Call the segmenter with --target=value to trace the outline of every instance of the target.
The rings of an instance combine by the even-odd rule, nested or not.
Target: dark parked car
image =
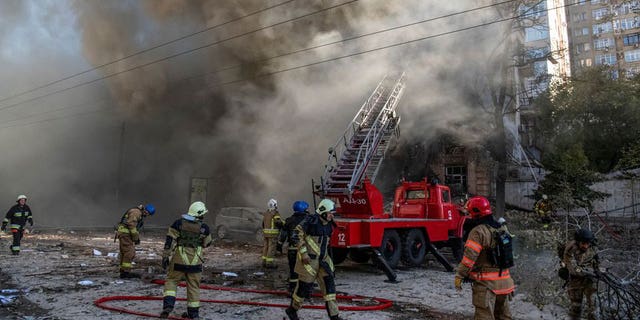
[[[218,239],[225,239],[248,240],[255,242],[262,243],[263,241],[263,232],[262,223],[263,217],[261,209],[250,207],[226,207],[221,209],[215,216],[213,231],[215,235]]]

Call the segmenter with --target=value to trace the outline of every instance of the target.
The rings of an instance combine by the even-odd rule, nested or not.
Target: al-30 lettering
[[[353,205],[363,205],[367,204],[367,200],[366,199],[362,199],[348,198],[344,197],[341,202]]]

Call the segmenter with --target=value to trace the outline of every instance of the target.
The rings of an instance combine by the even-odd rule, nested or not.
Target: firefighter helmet
[[[595,240],[595,236],[594,236],[593,232],[587,229],[582,228],[575,231],[575,239],[577,242],[588,243],[592,244]]]
[[[545,194],[543,194],[542,197],[543,200],[547,200],[548,198],[549,197]]]
[[[154,215],[156,211],[155,207],[151,204],[146,204],[144,208],[144,210],[148,212],[149,215]]]
[[[22,194],[18,196],[16,201],[18,201],[22,199],[23,199],[27,200],[27,196]]]
[[[293,211],[296,212],[303,212],[307,210],[309,208],[309,204],[307,202],[298,200],[300,201],[295,201],[293,205]]]
[[[188,212],[188,215],[197,218],[202,218],[208,211],[204,203],[200,201],[196,201],[190,205]]]
[[[474,219],[490,215],[492,214],[491,207],[490,203],[487,198],[480,196],[474,196],[468,200],[465,206],[468,211],[473,219]]]
[[[335,204],[332,200],[328,199],[324,199],[318,204],[318,208],[316,210],[317,213],[321,215],[325,215],[330,212],[335,212]]]
[[[268,202],[268,207],[270,210],[274,210],[277,209],[277,200],[276,200],[272,198]]]

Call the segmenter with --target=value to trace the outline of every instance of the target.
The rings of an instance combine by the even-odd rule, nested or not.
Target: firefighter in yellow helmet
[[[477,225],[471,230],[464,247],[463,259],[458,266],[455,278],[455,286],[457,290],[462,290],[463,279],[467,279],[473,283],[472,290],[472,302],[475,307],[474,320],[492,320],[496,319],[505,320],[512,319],[508,303],[514,291],[514,282],[510,275],[508,268],[502,268],[495,253],[495,249],[498,245],[496,235],[499,231],[508,233],[505,226],[494,220],[488,199],[481,196],[476,196],[469,199],[466,207]],[[511,241],[510,235],[505,241]],[[513,255],[510,251],[508,255]]]
[[[26,224],[28,223],[33,227],[33,222],[32,213],[30,207],[26,204],[27,198],[25,195],[19,195],[16,200],[17,204],[11,207],[6,214],[4,221],[3,219],[1,230],[5,231],[8,224],[13,236],[13,241],[10,248],[13,255],[19,255],[20,251],[20,245],[24,232]]]
[[[144,224],[144,219],[148,216],[155,214],[155,207],[151,204],[147,204],[145,205],[139,205],[127,210],[123,215],[117,227],[116,237],[119,241],[119,246],[120,252],[119,256],[120,264],[120,278],[139,278],[141,275],[131,272],[133,259],[135,258],[135,245],[140,244],[139,229],[141,229]]]
[[[543,194],[541,198],[534,205],[534,210],[540,220],[545,228],[553,221],[553,211],[551,203],[546,194]]]
[[[268,202],[268,209],[263,214],[263,240],[264,238],[262,257],[262,266],[268,268],[275,268],[275,257],[277,246],[277,241],[280,230],[283,226],[283,222],[278,211],[277,201],[271,198]]]
[[[200,305],[199,290],[203,267],[203,249],[211,245],[212,239],[209,226],[203,222],[203,217],[208,211],[203,202],[198,201],[191,204],[187,214],[183,214],[180,219],[175,220],[168,230],[162,257],[162,269],[169,269],[164,287],[163,308],[159,318],[168,318],[175,305],[176,300],[177,284],[184,279],[187,286],[187,312],[182,315],[183,318],[192,319],[199,319],[199,309]]]
[[[323,295],[328,315],[331,320],[340,320],[338,306],[336,300],[334,265],[329,255],[329,244],[335,224],[333,220],[335,211],[335,203],[329,199],[323,199],[319,204],[315,214],[308,214],[296,228],[298,239],[297,245],[298,249],[295,271],[298,275],[298,283],[292,295],[290,306],[284,311],[290,320],[298,320],[297,311],[302,307],[304,298],[310,298],[313,288],[313,283],[317,281]]]

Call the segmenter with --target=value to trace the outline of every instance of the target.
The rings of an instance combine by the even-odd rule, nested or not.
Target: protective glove
[[[137,245],[139,245],[141,243],[140,239],[136,239],[135,241],[134,239],[134,244]]]
[[[306,253],[302,255],[302,262],[305,264],[309,264],[311,261],[311,259],[308,254],[306,254]]]
[[[282,243],[278,243],[276,246],[276,250],[281,253],[283,253],[283,245]]]
[[[162,267],[165,272],[168,267],[169,265],[169,258],[167,257],[163,257],[162,260]]]
[[[462,289],[463,278],[457,277],[455,277],[454,284],[457,291],[461,291]]]

